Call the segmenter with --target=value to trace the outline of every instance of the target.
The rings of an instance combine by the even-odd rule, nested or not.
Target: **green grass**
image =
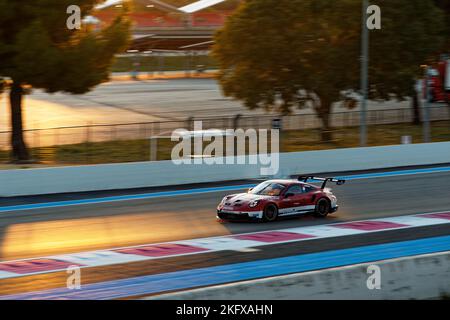
[[[54,165],[95,164],[146,161],[150,160],[150,140],[126,140],[124,141],[115,141],[77,144],[31,149],[33,158],[44,164]],[[287,131],[283,133],[281,151],[290,152],[359,147],[359,127],[350,127],[333,130],[333,140],[328,142],[320,142],[320,130]],[[423,143],[422,132],[422,126],[413,126],[409,124],[395,124],[393,125],[385,125],[369,126],[368,131],[368,146],[394,145],[400,144],[401,135],[411,135],[413,143]],[[431,124],[432,142],[450,141],[450,121],[437,121]],[[158,160],[170,160],[172,149],[176,143],[169,140],[158,140]],[[5,163],[8,158],[8,153],[0,150],[0,160]]]

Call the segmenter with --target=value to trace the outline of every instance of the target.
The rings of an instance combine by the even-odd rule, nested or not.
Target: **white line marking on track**
[[[90,267],[102,266],[114,264],[126,263],[142,261],[149,259],[149,257],[130,254],[123,254],[112,251],[100,251],[90,252],[75,254],[70,254],[54,256],[48,257],[53,259],[65,261]]]
[[[261,249],[253,248],[241,248],[243,249],[239,249],[233,250],[233,251],[245,253],[248,253],[261,251]]]

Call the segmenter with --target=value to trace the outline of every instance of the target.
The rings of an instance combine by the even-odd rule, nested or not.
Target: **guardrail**
[[[218,181],[248,179],[261,177],[261,168],[268,165],[249,164],[248,157],[244,158],[246,164],[222,165],[193,164],[189,165],[176,165],[170,161],[141,162],[133,163],[79,166],[31,169],[7,170],[0,170],[0,196],[6,197],[11,196],[47,194],[104,190],[126,189],[146,187],[178,185]],[[279,172],[277,177],[286,177],[293,174],[302,174],[324,172],[333,172],[431,164],[448,163],[450,159],[450,142],[437,143],[344,149],[288,153],[280,153]]]

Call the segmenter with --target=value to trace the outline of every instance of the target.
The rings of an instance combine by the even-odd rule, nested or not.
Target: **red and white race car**
[[[235,194],[224,197],[217,208],[217,218],[221,220],[253,220],[274,221],[279,217],[298,215],[309,213],[313,213],[319,217],[325,217],[329,214],[337,211],[338,208],[336,196],[326,186],[328,182],[334,182],[339,185],[345,184],[345,180],[333,178],[322,178],[307,176],[305,177],[299,177],[298,180],[269,180],[261,183],[255,187],[250,189],[247,193]],[[320,187],[308,183],[309,180],[323,182]]]

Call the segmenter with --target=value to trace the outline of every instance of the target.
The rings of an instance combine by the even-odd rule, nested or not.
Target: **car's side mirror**
[[[292,193],[287,193],[285,196],[285,198],[293,197],[295,195]]]

